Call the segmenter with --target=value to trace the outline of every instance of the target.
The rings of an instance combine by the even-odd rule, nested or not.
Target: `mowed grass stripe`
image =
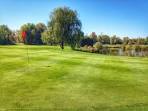
[[[40,78],[40,74],[42,77],[45,77],[44,73],[41,74],[40,73],[38,74],[38,71],[40,69],[40,67],[37,67],[37,69],[36,70],[33,70],[31,72],[29,72],[30,74],[29,74],[29,78],[31,78],[30,75],[36,75],[36,77],[39,77],[39,79],[41,79],[41,82],[46,82]],[[63,63],[64,61],[66,61],[67,58],[64,58],[65,60],[62,59],[61,61],[60,60],[58,61],[59,63],[56,63],[59,64],[60,62]],[[53,73],[54,74],[54,77],[57,77],[55,79],[58,79],[58,76],[60,76],[61,78],[62,74],[59,74],[57,76],[55,76],[56,73]],[[23,84],[20,83],[20,81],[17,78],[15,78],[18,83],[21,84],[21,85],[26,86]],[[47,61],[53,61],[54,59],[53,58],[50,58],[51,60],[49,60],[47,59]],[[57,68],[53,66],[52,69],[56,71],[57,69],[53,69],[53,68]],[[27,82],[29,82],[29,79],[28,78],[26,78]],[[53,79],[52,77],[50,77],[51,76],[51,74],[47,76],[49,76],[49,78],[52,78]],[[43,61],[41,63],[40,62],[38,64],[42,64],[44,61]],[[13,87],[13,84],[10,85],[10,87]],[[21,81],[24,81],[21,79],[21,77],[19,78]],[[41,83],[38,83],[38,85],[41,85]],[[64,72],[63,74],[66,74],[66,72]],[[68,58],[70,60],[71,58]],[[48,79],[48,78],[45,78],[45,79]],[[33,80],[30,81],[33,82]],[[18,89],[21,90],[21,88]],[[32,90],[35,90],[35,89],[32,89]],[[7,86],[8,89],[9,87]],[[11,77],[10,79],[12,79]],[[35,81],[37,81],[36,79]],[[25,87],[23,87],[24,89]],[[34,78],[37,79],[37,78]],[[17,84],[14,84],[17,85]],[[34,72],[34,71],[36,71]],[[32,79],[34,79],[32,78]],[[30,87],[28,86],[28,87]],[[26,87],[26,88],[28,88]],[[38,61],[37,61],[38,62]],[[33,64],[32,64],[33,65]],[[29,69],[30,70],[30,69]],[[45,70],[45,69],[44,69]],[[41,71],[42,72],[42,71]],[[24,75],[23,75],[24,76]],[[12,86],[11,85],[12,85]],[[21,86],[22,87],[22,86]],[[16,92],[17,92],[17,91]]]
[[[62,111],[119,111],[144,111],[148,110],[148,94],[148,87],[147,74],[148,58],[139,58],[112,56],[110,56],[95,54],[73,51],[66,47],[63,51],[57,47],[41,46],[28,46],[31,60],[30,61],[30,65],[26,67],[27,71],[19,72],[21,69],[18,64],[15,63],[17,59],[12,59],[15,55],[15,51],[23,55],[25,46],[14,46],[10,47],[6,47],[0,48],[1,51],[3,48],[3,55],[12,55],[12,56],[6,57],[12,66],[14,63],[18,69],[10,69],[7,74],[7,70],[3,70],[3,78],[9,78],[2,81],[0,78],[0,92],[1,96],[0,101],[0,108],[4,109],[15,108],[12,110],[21,110],[25,109],[30,111],[37,110],[42,111],[46,110],[57,111],[61,110]],[[12,49],[14,53],[8,53]],[[7,62],[2,60],[3,62],[7,64]],[[5,69],[6,66],[1,65]]]

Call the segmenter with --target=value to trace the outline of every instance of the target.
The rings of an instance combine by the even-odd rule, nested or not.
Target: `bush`
[[[133,45],[132,49],[136,52],[140,52],[141,50],[141,49],[140,45]]]
[[[96,42],[94,46],[95,50],[99,52],[101,52],[101,51],[103,47],[101,43],[100,42]]]
[[[132,56],[132,45],[126,45],[125,48],[125,55],[130,56]]]
[[[125,51],[129,51],[132,50],[132,45],[126,45],[125,47]]]
[[[93,39],[89,38],[85,38],[80,41],[80,46],[83,47],[86,45],[89,46],[93,46]]]
[[[142,45],[141,47],[141,51],[145,51],[148,52],[148,45]]]
[[[119,53],[119,48],[110,48],[109,51],[110,54],[113,55],[118,55]]]
[[[81,51],[87,52],[96,53],[97,52],[97,48],[93,47],[94,46],[89,46],[85,45],[85,46],[80,48]]]
[[[92,46],[88,46],[88,51],[93,53],[98,51],[97,50],[97,49]]]

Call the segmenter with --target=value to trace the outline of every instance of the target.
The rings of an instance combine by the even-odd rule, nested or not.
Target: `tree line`
[[[24,42],[26,44],[46,44],[51,45],[60,44],[61,48],[64,49],[64,45],[68,45],[71,46],[72,49],[76,49],[74,48],[79,45],[80,40],[83,36],[83,33],[81,29],[82,28],[82,24],[78,17],[77,11],[71,10],[70,8],[66,7],[60,7],[55,9],[54,9],[49,18],[50,18],[49,23],[48,21],[47,27],[45,24],[41,23],[36,24],[30,23],[24,24],[19,30],[14,32],[9,29],[6,25],[0,25],[0,44],[12,44],[23,42]],[[22,33],[25,32],[26,36],[25,40],[23,41],[22,38]],[[10,40],[13,38],[16,40]],[[11,43],[9,42],[11,41]]]
[[[113,36],[111,36],[104,34],[97,35],[95,32],[93,32],[89,35],[84,35],[83,31],[82,30],[82,24],[78,16],[78,15],[77,11],[73,10],[68,7],[58,7],[60,8],[55,8],[49,17],[49,21],[47,25],[43,23],[39,23],[35,24],[31,23],[27,23],[23,25],[22,25],[20,29],[16,31],[12,31],[8,26],[4,25],[0,25],[0,44],[4,45],[7,44],[12,44],[21,43],[33,45],[41,45],[45,44],[50,45],[60,45],[62,49],[64,49],[64,45],[69,45],[72,49],[76,49],[80,47],[88,46],[92,46],[96,44],[97,43],[98,44],[107,45],[105,44],[112,45],[118,45],[116,44],[125,45],[132,45],[136,44],[141,45],[148,45],[148,37],[140,37],[136,38],[124,37],[122,38],[115,35]],[[25,32],[26,36],[25,40],[22,39],[22,33]]]
[[[135,38],[125,37],[122,38],[115,35],[111,36],[104,34],[97,35],[95,32],[93,32],[89,35],[87,35],[83,37],[85,38],[81,39],[80,46],[82,47],[86,45],[88,46],[92,46],[97,42],[101,43],[103,45],[107,45],[105,44],[112,45],[148,45],[148,37],[139,37]]]

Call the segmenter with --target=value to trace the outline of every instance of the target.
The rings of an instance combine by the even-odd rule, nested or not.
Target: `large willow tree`
[[[61,45],[60,45],[63,50],[64,48],[64,43],[65,43],[71,46],[72,49],[74,49],[76,45],[77,45],[80,40],[80,39],[83,35],[83,34],[81,30],[82,25],[80,20],[79,20],[77,12],[70,9],[71,8],[65,7],[61,7],[59,8],[53,9],[55,10],[51,13],[50,18],[50,22],[48,24],[48,28],[52,35],[53,36],[56,38],[57,38]]]

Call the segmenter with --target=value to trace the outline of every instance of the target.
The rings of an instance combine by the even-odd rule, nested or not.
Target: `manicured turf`
[[[29,65],[27,62],[26,46],[0,46],[0,110],[21,111],[148,111],[148,58],[132,57],[111,56],[88,53],[75,51],[70,50],[70,48],[66,48],[63,52],[59,47],[41,46],[29,46]]]

